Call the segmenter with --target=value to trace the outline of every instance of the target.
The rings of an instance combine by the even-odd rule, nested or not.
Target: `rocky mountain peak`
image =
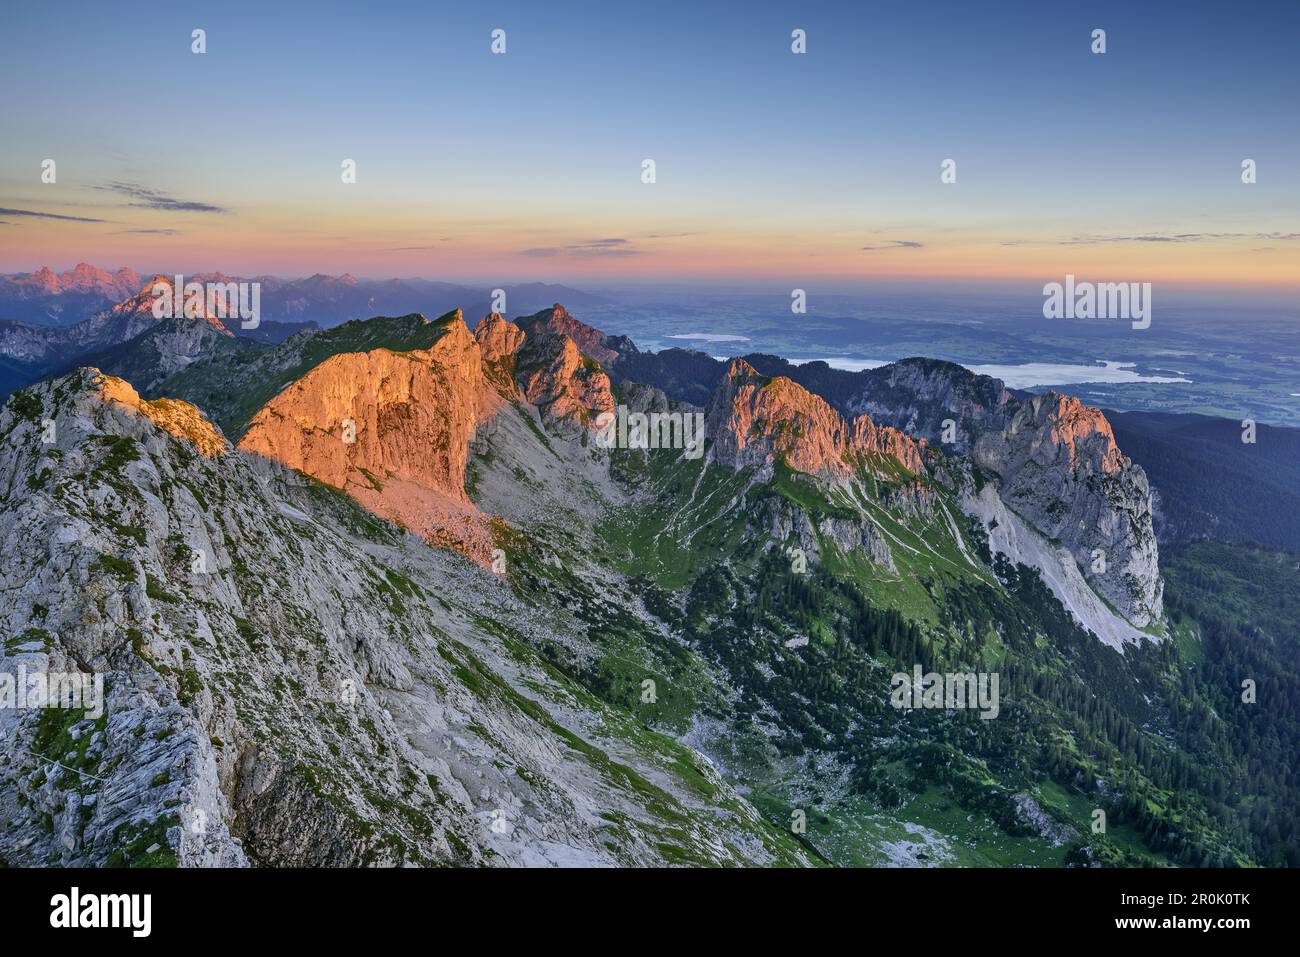
[[[550,308],[516,321],[527,334],[532,335],[537,328],[557,334],[566,336],[574,341],[583,355],[606,367],[617,361],[620,354],[611,346],[611,340],[601,331],[574,318],[565,307],[557,303]]]
[[[94,367],[84,366],[55,379],[45,381],[23,389],[21,402],[8,405],[3,413],[10,418],[9,427],[0,431],[7,436],[25,425],[39,429],[46,420],[55,422],[53,447],[33,436],[32,441],[16,443],[18,448],[33,451],[43,459],[54,448],[60,455],[67,454],[71,438],[89,433],[121,435],[140,441],[156,441],[159,431],[181,441],[206,458],[216,458],[230,450],[230,444],[218,428],[193,404],[175,399],[146,400],[124,379],[106,374]]]
[[[524,341],[525,333],[516,325],[508,321],[499,313],[493,312],[482,319],[473,333],[480,346],[484,362],[493,363],[508,359],[512,360]]]
[[[615,405],[610,378],[597,360],[582,350],[574,339],[544,321],[530,325],[516,354],[516,380],[525,399],[537,407],[544,421],[563,432],[580,432],[594,427],[600,413],[614,410]]]
[[[1072,397],[1050,392],[1009,403],[1007,423],[999,429],[996,422],[978,434],[972,453],[974,464],[996,476],[1002,501],[1050,540],[1061,542],[1088,579],[1089,584],[1130,622],[1140,628],[1160,621],[1163,585],[1159,572],[1151,490],[1144,471],[1120,452],[1104,414]]]
[[[138,334],[157,321],[154,312],[155,304],[162,298],[175,296],[174,280],[158,273],[134,294],[87,321],[89,323],[116,323],[128,325],[127,332],[116,337],[121,341]],[[193,310],[182,309],[181,315],[176,315],[173,301],[173,318],[187,318],[208,323],[224,335],[233,336],[224,323],[208,305],[206,294]],[[192,311],[196,314],[188,315]]]
[[[54,292],[59,290],[59,278],[48,266],[44,266],[29,276],[29,282],[47,291]]]
[[[895,429],[878,426],[865,415],[848,422],[823,399],[783,375],[769,378],[760,374],[744,359],[733,359],[707,410],[706,416],[714,459],[735,468],[755,465],[766,470],[779,460],[799,472],[844,477],[853,474],[869,454],[888,456],[916,475],[924,471],[922,445]]]
[[[1036,395],[1014,394],[999,380],[942,360],[911,358],[863,374],[864,389],[848,403],[851,408],[869,412],[873,418],[934,442],[946,453],[968,457],[973,464],[994,478],[1001,501],[1039,534],[1066,551],[1075,571],[1129,623],[1141,628],[1160,620],[1163,592],[1152,520],[1152,494],[1144,471],[1121,453],[1104,413],[1071,397],[1052,392]],[[989,521],[989,532],[997,528],[990,510],[972,501],[967,503]],[[1012,557],[1042,566],[1021,552]],[[1045,573],[1051,581],[1055,559]]]
[[[728,366],[724,377],[725,381],[733,385],[738,386],[753,382],[764,384],[770,381],[769,377],[760,375],[749,362],[742,358],[737,357],[732,359]]]
[[[86,291],[95,290],[114,283],[114,276],[88,263],[80,262],[72,269],[60,275],[60,284],[66,289],[75,289],[79,291]]]
[[[525,333],[499,313],[494,312],[483,318],[474,330],[474,336],[479,345],[486,375],[501,395],[513,400],[520,392],[515,379],[516,365],[516,354],[523,344]]]
[[[1111,425],[1101,410],[1083,404],[1078,398],[1053,392],[1033,396],[1023,403],[1012,417],[1007,429],[1013,433],[1028,430],[1032,432],[1031,454],[1046,464],[1062,456],[1071,468],[1093,470],[1108,474],[1119,471],[1127,460],[1116,444]]]
[[[959,454],[969,451],[976,435],[990,428],[1000,428],[1007,420],[1014,397],[1001,380],[974,373],[958,364],[936,359],[913,357],[862,373],[865,388],[847,403],[849,410],[869,415],[876,421],[940,444],[942,450]],[[948,429],[949,421],[956,428]]]
[[[46,265],[17,281],[19,285],[43,294],[54,295],[71,294],[96,295],[117,300],[129,295],[139,287],[140,281],[138,274],[128,267],[121,267],[115,272],[110,272],[85,262],[80,262],[72,268],[57,274]]]

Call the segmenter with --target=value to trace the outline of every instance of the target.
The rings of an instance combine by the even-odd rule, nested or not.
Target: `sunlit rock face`
[[[464,486],[469,443],[478,424],[493,414],[500,401],[485,377],[481,347],[458,314],[430,349],[400,352],[383,349],[332,356],[283,390],[254,416],[238,447],[263,455],[343,490],[376,514],[396,521],[432,543],[455,548],[484,566],[490,563],[493,539],[489,519],[470,502]]]
[[[612,411],[615,406],[610,379],[597,360],[583,351],[575,340],[565,333],[555,331],[545,323],[534,323],[529,329],[516,357],[515,375],[523,397],[538,408],[544,422],[567,434],[578,434],[597,427],[597,420],[601,413]]]
[[[742,359],[734,359],[712,399],[706,419],[714,460],[738,468],[748,466],[768,467],[779,459],[796,471],[841,477],[853,474],[867,453],[891,458],[915,475],[924,472],[922,444],[893,428],[877,426],[867,415],[847,421],[826,402],[786,377],[763,377]]]

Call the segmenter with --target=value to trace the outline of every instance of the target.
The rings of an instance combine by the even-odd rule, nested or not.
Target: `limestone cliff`
[[[517,320],[517,324],[527,335],[534,336],[543,331],[566,337],[574,341],[582,355],[606,367],[612,365],[619,357],[617,346],[626,341],[608,336],[597,329],[574,318],[565,307],[557,303],[549,309]]]
[[[928,440],[947,453],[961,455],[992,476],[1002,501],[1042,535],[1070,553],[1087,582],[1128,622],[1141,628],[1160,621],[1163,587],[1159,572],[1152,493],[1144,471],[1119,450],[1110,425],[1101,411],[1054,392],[1033,396],[1012,394],[1000,381],[939,360],[910,359],[863,374],[865,388],[849,405]],[[1053,581],[1056,569],[1043,567],[1043,574]]]
[[[519,327],[508,321],[499,313],[491,313],[480,321],[473,333],[480,347],[482,358],[490,378],[509,393],[516,391],[513,386],[515,366],[515,356],[524,342],[525,334]]]
[[[1141,628],[1159,621],[1162,611],[1163,584],[1159,574],[1156,537],[1153,529],[1151,491],[1144,471],[1118,450],[1109,422],[1099,410],[1082,405],[1078,399],[1050,392],[1020,402],[1004,429],[980,433],[971,456],[978,466],[998,476],[1000,497],[1014,510],[1048,538],[1065,544],[1094,588],[1129,621]]]
[[[382,349],[331,356],[280,392],[254,416],[238,447],[265,456],[343,490],[371,511],[398,522],[429,542],[455,548],[484,566],[490,563],[493,537],[489,519],[472,504],[464,489],[468,447],[477,424],[493,414],[500,401],[486,379],[480,345],[458,315],[446,325],[445,333],[430,348],[403,352]]]
[[[615,408],[610,379],[596,359],[582,351],[576,341],[565,333],[556,331],[542,323],[534,323],[526,332],[526,336],[516,356],[516,375],[523,397],[538,408],[545,423],[561,432],[575,434],[594,428],[598,416]]]
[[[894,428],[878,426],[865,415],[846,422],[827,402],[785,377],[762,377],[743,359],[733,360],[705,415],[713,459],[736,468],[752,466],[768,469],[779,460],[798,472],[839,477],[852,476],[859,467],[877,471],[885,459],[916,475],[924,472],[924,446]]]

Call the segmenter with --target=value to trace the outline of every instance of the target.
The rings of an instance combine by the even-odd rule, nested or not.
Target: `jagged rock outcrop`
[[[742,359],[734,359],[710,403],[706,416],[713,459],[735,468],[753,466],[768,470],[779,459],[798,472],[839,477],[851,476],[859,467],[878,468],[871,456],[882,456],[914,474],[924,473],[923,445],[895,429],[878,426],[864,415],[847,423],[827,402],[785,377],[763,377]]]
[[[513,360],[525,338],[524,331],[498,313],[492,313],[480,320],[474,331],[474,335],[479,344],[483,361],[489,363],[509,362],[513,368]]]
[[[519,397],[538,408],[543,424],[560,434],[579,435],[597,427],[597,417],[616,408],[609,375],[602,366],[617,361],[623,340],[609,337],[572,317],[564,307],[559,305],[512,323],[496,312],[483,318],[473,332],[481,350],[487,378],[502,396],[511,399]]]
[[[849,404],[928,440],[947,453],[964,455],[992,476],[1006,505],[1046,538],[1063,546],[1076,562],[1084,578],[1129,623],[1140,628],[1157,623],[1161,617],[1163,585],[1159,573],[1156,536],[1153,527],[1153,496],[1144,471],[1120,452],[1104,413],[1058,393],[1016,396],[1000,381],[939,360],[908,359],[864,374],[865,390]],[[1121,631],[1089,614],[1090,627],[1096,633]],[[1060,581],[1054,558],[1040,569],[1049,580]],[[1080,607],[1080,599],[1062,593],[1057,596]]]
[[[874,564],[892,572],[896,569],[888,542],[874,523],[841,516],[822,515],[815,518],[806,510],[783,498],[768,497],[761,500],[754,530],[789,548],[799,548],[810,563],[817,564],[823,560],[823,542],[829,542],[845,552],[861,552]]]
[[[228,451],[229,443],[216,427],[194,406],[183,401],[162,398],[148,401],[142,399],[131,384],[119,378],[104,375],[93,368],[81,371],[81,386],[97,389],[97,395],[102,401],[119,405],[131,412],[145,416],[161,429],[177,438],[190,442],[204,456],[213,457]]]
[[[485,372],[489,381],[503,397],[513,400],[519,396],[519,388],[515,381],[516,355],[525,340],[525,333],[498,313],[492,313],[480,320],[474,331],[475,338],[479,345]]]
[[[564,306],[557,303],[549,309],[518,319],[516,324],[529,336],[536,336],[543,331],[569,338],[576,344],[580,353],[607,368],[617,361],[620,355],[617,346],[628,341],[624,338],[611,337],[573,317]]]
[[[924,438],[945,452],[961,454],[969,451],[979,434],[1004,426],[1014,410],[1015,398],[1000,380],[974,373],[957,364],[928,358],[910,358],[858,374],[866,387],[846,404],[855,412],[868,415],[876,422],[894,427],[910,435]],[[953,422],[950,442],[945,434],[945,422]]]
[[[596,427],[596,420],[601,413],[614,411],[615,405],[609,377],[601,367],[598,360],[584,353],[569,335],[554,331],[545,324],[538,322],[528,326],[523,343],[516,356],[516,377],[523,397],[538,408],[545,424],[563,433],[578,434]]]
[[[342,490],[375,513],[398,522],[431,543],[454,548],[487,567],[494,542],[490,520],[473,505],[464,489],[469,444],[478,423],[495,413],[499,400],[487,381],[480,346],[458,313],[429,349],[398,352],[385,349],[335,355],[310,370],[267,403],[252,419],[238,447],[264,455]]]
[[[1152,496],[1144,471],[1120,452],[1104,414],[1074,398],[1050,392],[1020,402],[1003,430],[981,432],[971,456],[977,465],[999,477],[999,493],[1006,504],[1051,540],[1059,541],[1068,549],[1094,588],[1129,621],[1140,627],[1158,623],[1162,613],[1163,584],[1158,570],[1158,549],[1152,521]]]
[[[913,490],[915,476],[924,474],[924,446],[893,428],[878,426],[864,415],[848,423],[826,402],[786,377],[763,377],[742,359],[734,359],[705,412],[710,459],[731,468],[755,468],[760,478],[769,478],[778,462],[817,481],[850,486],[863,474],[903,480],[900,486],[888,485],[884,491],[896,495],[910,510],[928,502],[928,490]],[[815,561],[820,559],[823,541],[846,551],[863,552],[870,561],[893,572],[895,568],[889,544],[874,520],[856,505],[851,494],[838,505],[835,514],[815,514],[785,499],[763,501],[760,522],[777,542],[793,543]]]

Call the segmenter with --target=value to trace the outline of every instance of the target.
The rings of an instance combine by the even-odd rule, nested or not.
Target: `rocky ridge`
[[[101,720],[62,710],[0,712],[0,860],[7,865],[469,865],[810,863],[795,841],[768,824],[699,757],[667,737],[638,729],[535,656],[535,642],[587,647],[590,639],[559,616],[541,620],[509,588],[451,551],[429,548],[296,472],[245,450],[195,446],[195,434],[217,435],[197,410],[142,402],[126,384],[88,370],[23,391],[0,414],[0,540],[10,557],[0,575],[0,629],[6,636],[0,670],[85,670],[104,675],[109,707]],[[56,443],[41,443],[45,420],[56,423]]]

